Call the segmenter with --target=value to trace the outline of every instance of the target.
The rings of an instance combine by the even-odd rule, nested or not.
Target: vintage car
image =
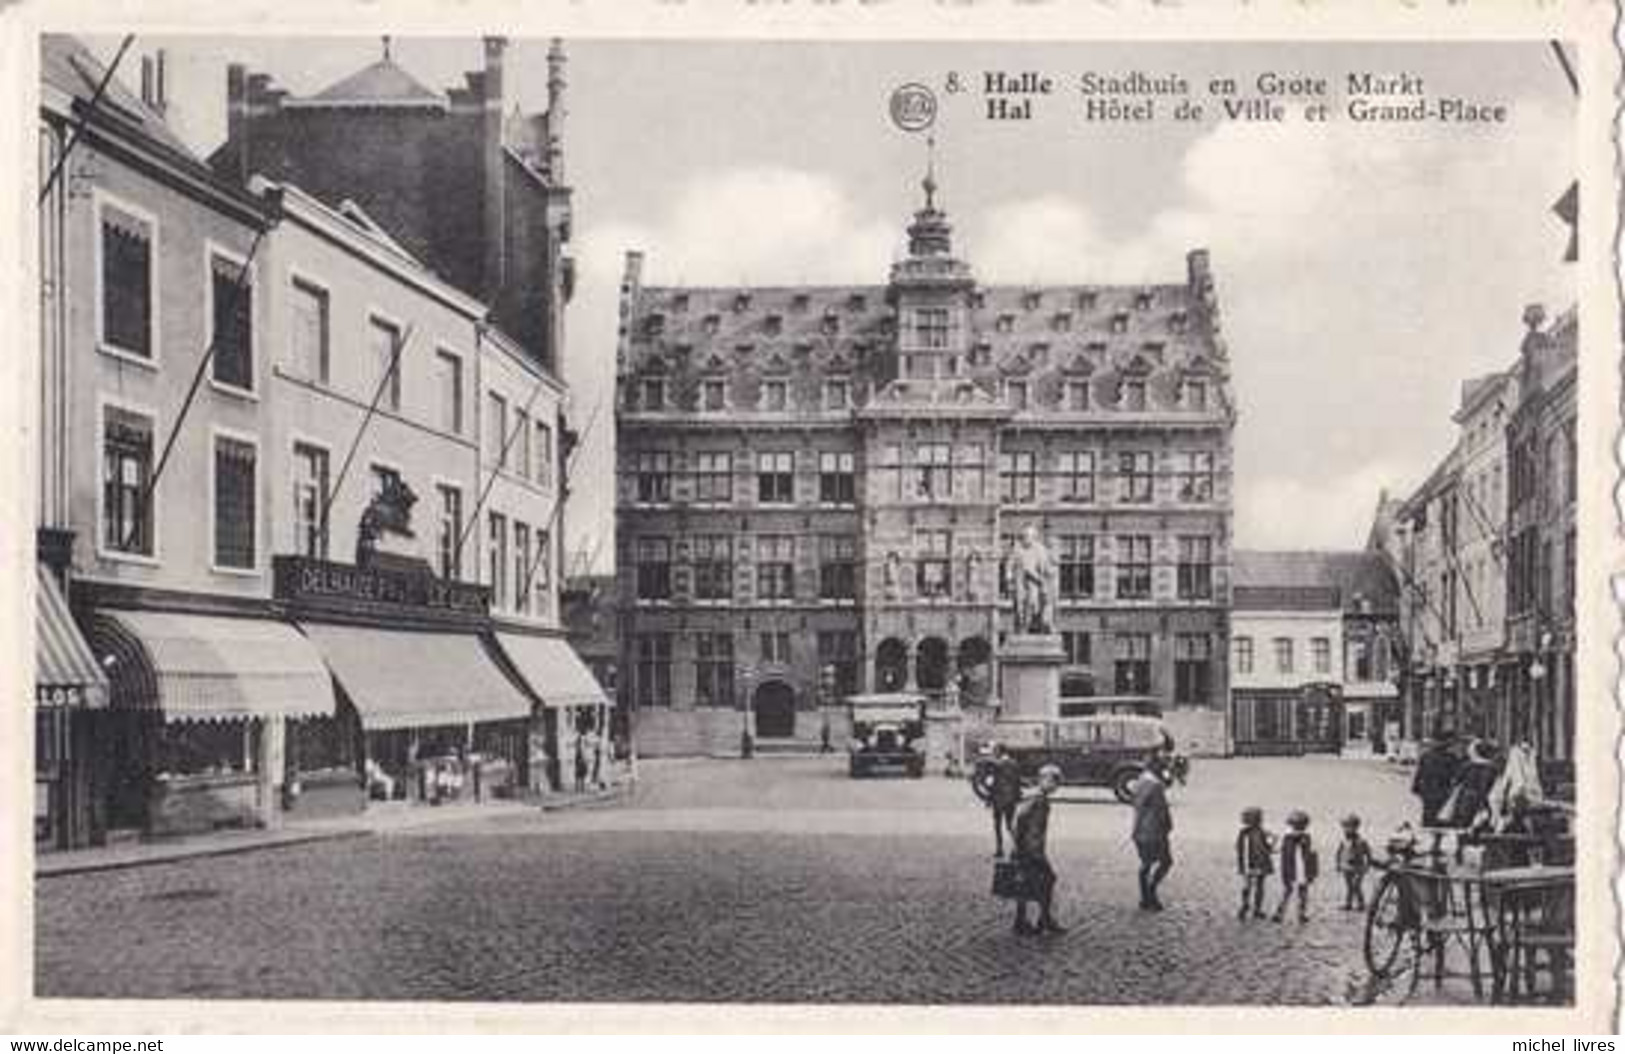
[[[913,778],[922,777],[925,766],[925,752],[917,744],[925,735],[925,699],[921,696],[908,693],[850,696],[847,701],[851,724],[851,739],[849,745],[849,773],[854,778],[886,772],[899,772]]]
[[[1132,783],[1153,759],[1163,759],[1172,777],[1182,783],[1189,764],[1172,750],[1172,739],[1159,719],[1140,715],[1107,713],[1047,720],[1006,720],[991,726],[971,776],[972,789],[985,801],[990,790],[992,757],[988,748],[994,740],[1002,744],[1018,764],[1024,783],[1036,782],[1038,770],[1051,763],[1060,769],[1063,785],[1108,787],[1121,802],[1130,801]]]

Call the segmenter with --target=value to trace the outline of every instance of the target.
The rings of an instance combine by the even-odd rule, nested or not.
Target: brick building
[[[950,226],[927,176],[924,202],[908,227],[908,249],[883,284],[804,287],[661,287],[644,284],[642,254],[627,254],[618,356],[618,542],[623,698],[631,705],[641,754],[735,750],[745,730],[761,740],[817,741],[823,722],[813,712],[853,692],[913,689],[941,698],[953,684],[968,707],[997,702],[1001,569],[1013,540],[1030,524],[1049,544],[1056,564],[1057,626],[1067,651],[1063,693],[1153,695],[1165,703],[1180,741],[1214,753],[1224,751],[1233,402],[1207,252],[1190,252],[1183,281],[1129,286],[986,286],[953,251]]]

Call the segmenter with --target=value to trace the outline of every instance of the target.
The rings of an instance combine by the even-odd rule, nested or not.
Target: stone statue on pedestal
[[[1048,549],[1039,538],[1036,527],[1029,525],[1023,531],[1019,545],[1014,548],[1009,557],[1011,565],[1012,607],[1014,618],[1014,632],[1040,634],[1054,632],[1053,606],[1054,600],[1051,590],[1053,561]]]

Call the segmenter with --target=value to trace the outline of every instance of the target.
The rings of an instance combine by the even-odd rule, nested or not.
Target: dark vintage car
[[[925,752],[917,744],[925,735],[925,699],[920,696],[904,692],[849,697],[847,701],[851,720],[852,736],[849,746],[849,773],[854,778],[895,771],[915,779],[922,776],[925,768]]]
[[[1107,713],[1042,721],[1004,721],[994,725],[988,744],[1000,741],[1018,763],[1024,784],[1036,782],[1038,770],[1051,763],[1060,769],[1063,786],[1108,787],[1120,801],[1130,801],[1132,783],[1154,758],[1164,758],[1174,779],[1182,783],[1189,764],[1172,750],[1172,740],[1159,719],[1140,715]],[[985,748],[978,759],[971,776],[973,790],[985,800],[990,790],[992,756]]]

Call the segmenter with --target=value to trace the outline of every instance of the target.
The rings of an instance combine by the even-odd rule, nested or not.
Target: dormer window
[[[1154,299],[1154,294],[1149,291],[1142,291],[1136,294],[1134,302],[1135,309],[1139,311],[1144,311],[1148,310],[1152,307]]]
[[[1206,412],[1208,408],[1208,385],[1206,381],[1201,379],[1188,379],[1183,382],[1181,390],[1181,403],[1184,409],[1194,412]]]
[[[1052,317],[1052,330],[1059,333],[1069,332],[1072,327],[1072,315],[1068,313],[1059,313]]]
[[[1186,332],[1188,327],[1188,314],[1184,311],[1178,311],[1171,315],[1169,321],[1169,326],[1172,332],[1178,334],[1182,334]]]
[[[1080,378],[1075,378],[1067,381],[1066,389],[1067,395],[1067,407],[1071,412],[1086,411],[1090,408],[1089,385],[1089,380]]]
[[[671,308],[674,313],[683,313],[688,310],[690,302],[689,294],[685,293],[678,293],[673,298]]]
[[[662,411],[666,409],[666,392],[664,380],[659,378],[645,378],[642,384],[642,409],[646,411]]]
[[[980,290],[976,290],[971,293],[970,298],[970,306],[974,309],[981,309],[985,307],[986,299],[985,294]]]
[[[1145,342],[1142,346],[1142,354],[1147,358],[1160,363],[1164,357],[1166,346],[1163,342]]]
[[[806,311],[809,305],[809,298],[807,294],[801,293],[797,293],[792,298],[790,304],[790,309],[794,312],[800,313]]]
[[[1117,334],[1125,333],[1128,327],[1129,317],[1128,313],[1120,311],[1113,315],[1110,324],[1111,332]]]
[[[646,317],[644,326],[646,335],[650,337],[655,337],[660,335],[664,329],[665,320],[664,315],[657,313],[653,313]]]
[[[997,319],[995,325],[996,331],[1000,333],[1008,333],[1012,331],[1014,323],[1014,316],[1010,314],[1001,314]]]
[[[826,410],[843,411],[850,407],[850,381],[844,377],[826,379],[824,405]]]
[[[702,321],[702,331],[707,335],[715,335],[718,331],[720,324],[720,316],[713,313],[705,316]]]
[[[1077,306],[1079,311],[1087,312],[1092,310],[1098,305],[1098,293],[1093,290],[1084,290],[1079,292],[1077,299]]]
[[[1006,384],[1006,398],[1009,405],[1014,411],[1021,412],[1027,410],[1029,406],[1029,399],[1028,386],[1026,380],[1008,380]]]
[[[727,409],[726,388],[726,381],[720,378],[705,379],[702,383],[702,409],[708,412],[719,412]]]
[[[764,328],[768,335],[778,335],[782,330],[783,319],[781,315],[775,313],[767,316],[764,321]]]
[[[968,361],[970,366],[986,366],[991,360],[991,344],[984,341],[976,344],[969,350]]]
[[[788,382],[784,379],[776,378],[763,381],[762,403],[763,409],[770,412],[781,412],[787,409],[788,397]]]
[[[1104,357],[1106,353],[1106,343],[1099,341],[1093,341],[1085,344],[1085,351],[1090,355],[1096,357]]]
[[[736,295],[733,302],[733,311],[736,313],[743,313],[749,309],[751,302],[751,298],[750,294],[741,292]]]
[[[852,294],[848,297],[847,304],[848,310],[852,312],[862,312],[866,310],[867,304],[867,299],[865,295],[861,294]]]
[[[826,314],[822,321],[822,330],[825,335],[836,335],[839,331],[840,325],[840,321],[838,316],[831,312]]]
[[[1119,409],[1132,412],[1142,411],[1146,410],[1146,382],[1144,377],[1140,375],[1131,375],[1123,378],[1119,388]]]
[[[1027,358],[1032,367],[1040,369],[1047,367],[1049,359],[1049,347],[1047,343],[1040,342],[1029,346]]]
[[[1035,291],[1029,291],[1023,295],[1022,302],[1024,309],[1029,311],[1036,310],[1041,306],[1042,300],[1042,293]]]

